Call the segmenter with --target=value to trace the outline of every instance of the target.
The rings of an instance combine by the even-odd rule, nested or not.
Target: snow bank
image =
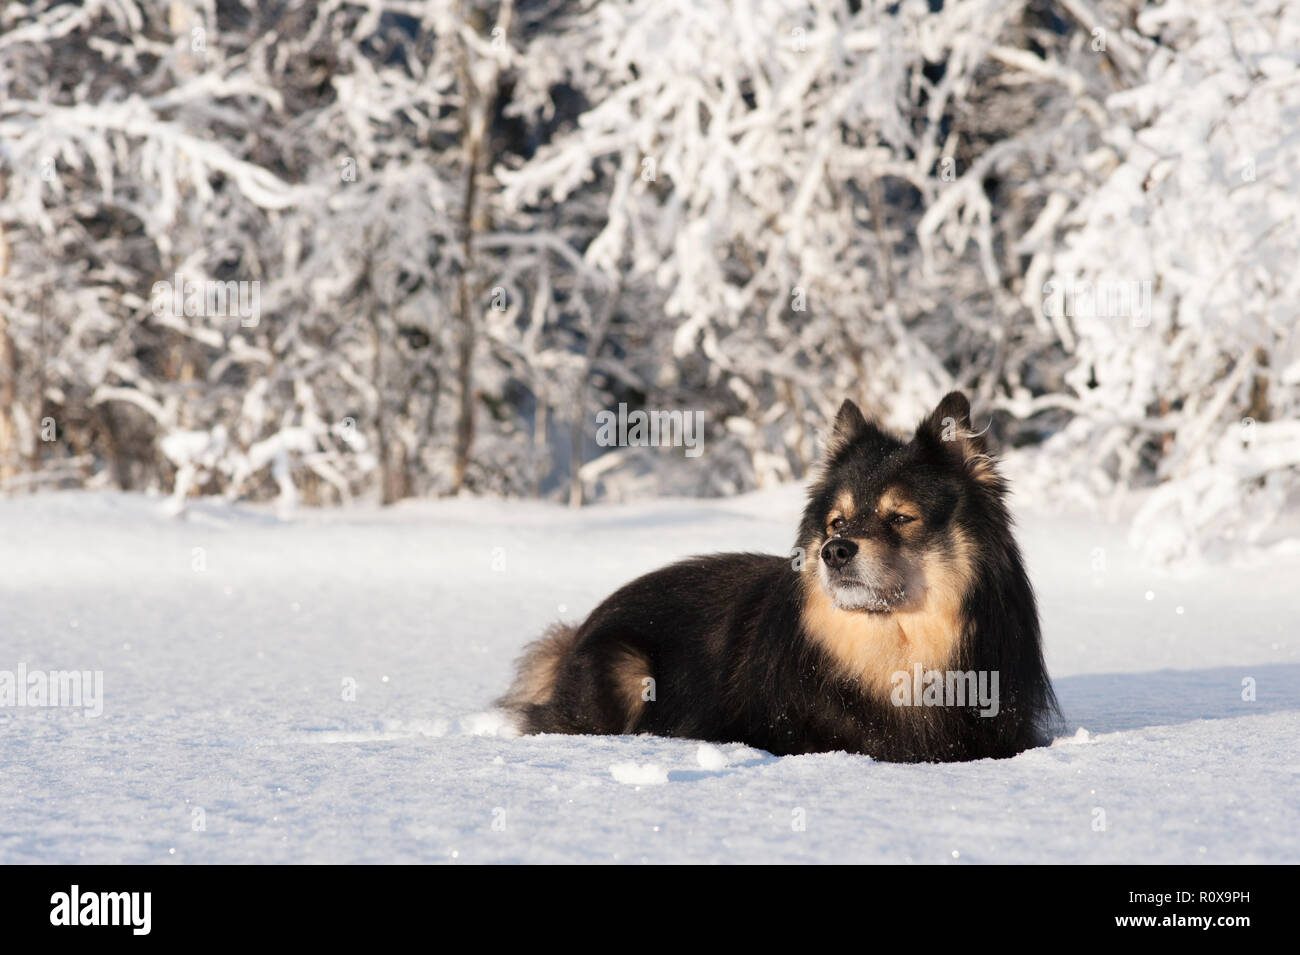
[[[1067,516],[1018,514],[1028,561],[1042,604],[1048,661],[1069,721],[1057,744],[1008,760],[955,765],[890,765],[843,753],[780,758],[746,747],[644,737],[515,737],[492,706],[522,645],[555,618],[577,620],[619,583],[681,555],[721,549],[787,550],[801,491],[784,488],[733,500],[596,507],[576,512],[539,504],[479,500],[420,503],[389,510],[313,511],[286,525],[269,512],[198,501],[180,520],[163,516],[155,499],[83,492],[0,501],[0,669],[103,671],[103,715],[95,720],[72,708],[0,708],[0,863],[33,862],[975,862],[1300,862],[1300,660],[1294,587],[1300,556],[1283,554],[1255,568],[1222,568],[1194,577],[1158,576],[1138,568],[1122,529]]]

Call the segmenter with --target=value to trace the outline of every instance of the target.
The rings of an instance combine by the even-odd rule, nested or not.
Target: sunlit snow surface
[[[448,501],[303,514],[289,524],[260,509],[202,503],[178,519],[140,495],[68,493],[0,501],[0,670],[103,670],[103,716],[68,709],[0,707],[0,862],[1046,862],[1300,862],[1300,556],[1279,555],[1251,569],[1213,569],[1175,579],[1141,568],[1128,555],[1122,529],[1079,518],[1020,512],[1020,533],[1041,602],[1048,660],[1069,724],[1055,745],[1008,760],[945,765],[889,765],[845,753],[778,758],[744,746],[639,737],[517,737],[491,709],[520,647],[556,618],[577,620],[617,585],[677,557],[721,550],[789,551],[801,494],[793,488],[727,501],[676,501],[572,510],[538,503]],[[1256,701],[1242,700],[1245,680],[1253,680]]]

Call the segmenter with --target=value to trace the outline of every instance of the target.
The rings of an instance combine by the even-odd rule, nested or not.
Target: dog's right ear
[[[857,405],[851,399],[845,399],[837,412],[831,432],[826,444],[825,455],[827,459],[833,457],[871,431],[874,427],[865,418]]]

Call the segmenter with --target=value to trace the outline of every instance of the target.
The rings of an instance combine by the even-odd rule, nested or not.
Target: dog
[[[1043,659],[1036,601],[1004,504],[1008,488],[982,435],[972,431],[967,397],[953,391],[905,439],[890,435],[846,399],[836,415],[790,557],[742,553],[694,557],[636,579],[602,602],[580,626],[554,625],[519,658],[516,679],[499,703],[524,734],[649,734],[745,744],[779,755],[843,750],[897,763],[1010,757],[1044,742],[1058,708]]]

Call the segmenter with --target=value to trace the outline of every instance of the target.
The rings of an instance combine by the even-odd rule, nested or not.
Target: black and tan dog
[[[649,734],[746,743],[777,754],[843,750],[895,761],[956,760],[1011,756],[1042,741],[1056,704],[1043,661],[1036,605],[1003,500],[1007,488],[979,435],[971,432],[968,401],[951,392],[905,442],[881,431],[847,400],[838,412],[821,471],[811,489],[793,558],[750,554],[724,554],[689,559],[637,579],[606,599],[578,628],[558,624],[525,652],[514,684],[501,702],[526,733]]]

